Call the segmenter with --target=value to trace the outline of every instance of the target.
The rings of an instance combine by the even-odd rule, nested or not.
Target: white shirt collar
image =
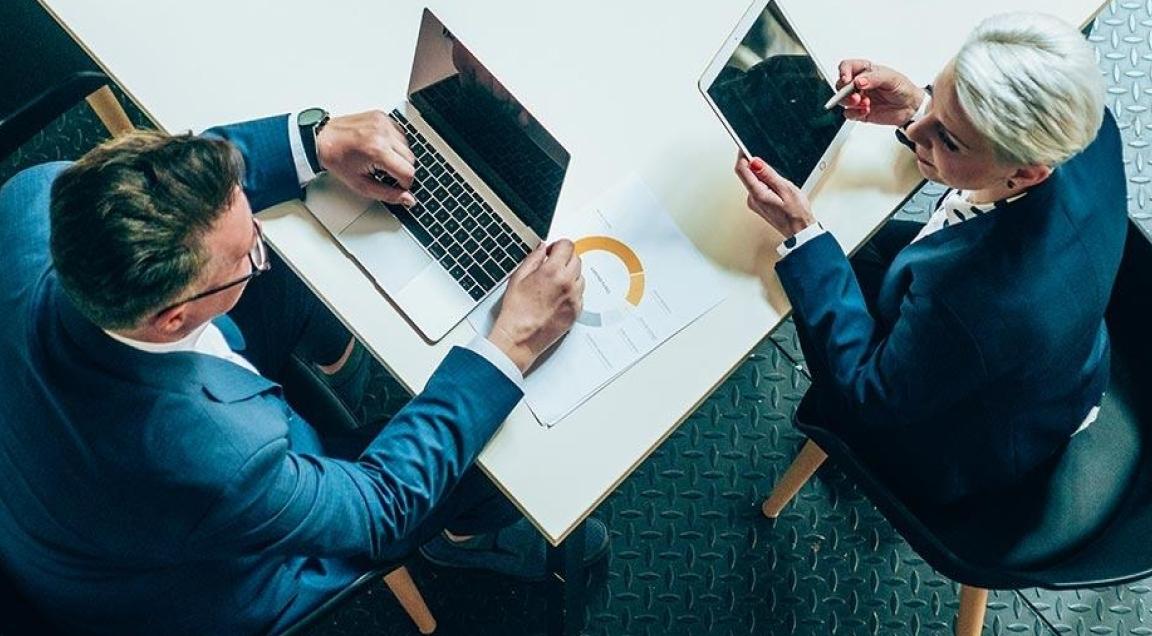
[[[1008,203],[1016,201],[1027,195],[1027,191],[1004,200],[985,204],[974,204],[968,200],[969,192],[961,190],[951,189],[942,197],[936,210],[912,242],[916,242],[947,227],[954,226],[982,215]]]
[[[104,329],[107,335],[120,342],[136,349],[151,353],[165,353],[197,351],[199,342],[212,322],[206,322],[179,340],[166,343],[159,343],[136,340]]]

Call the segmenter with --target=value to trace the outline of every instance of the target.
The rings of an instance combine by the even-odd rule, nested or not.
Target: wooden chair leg
[[[113,137],[118,137],[134,130],[134,126],[121,105],[111,90],[109,86],[104,86],[87,96],[86,100],[97,116]]]
[[[776,518],[784,507],[789,503],[827,458],[827,454],[809,439],[804,445],[798,455],[762,506],[762,513],[769,518]]]
[[[385,583],[397,598],[402,607],[413,621],[421,634],[432,634],[437,626],[436,622],[406,567],[400,567],[384,576]]]
[[[956,636],[981,636],[988,598],[988,590],[984,589],[961,585],[960,592],[960,601],[955,632]]]

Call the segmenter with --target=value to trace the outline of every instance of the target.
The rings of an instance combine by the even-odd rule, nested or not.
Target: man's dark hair
[[[200,276],[209,259],[202,238],[231,203],[235,187],[242,182],[243,158],[229,142],[187,134],[174,136],[154,131],[138,131],[102,144],[61,173],[54,182],[51,195],[51,255],[64,292],[88,319],[106,330],[136,327],[147,316],[176,301]]]

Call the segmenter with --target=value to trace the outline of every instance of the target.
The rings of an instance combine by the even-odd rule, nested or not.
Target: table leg
[[[585,526],[582,521],[560,546],[548,546],[548,554],[547,635],[552,636],[570,636],[582,633],[585,610],[586,583],[583,563],[584,559]]]

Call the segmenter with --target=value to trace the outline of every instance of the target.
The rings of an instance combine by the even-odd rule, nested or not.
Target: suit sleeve
[[[829,233],[810,240],[777,264],[777,272],[794,309],[794,320],[805,334],[805,352],[815,380],[837,390],[864,426],[889,429],[917,423],[968,395],[985,380],[986,373],[979,347],[968,328],[947,304],[914,285],[903,299],[897,320],[888,333],[881,332],[868,308],[847,258]]]
[[[245,161],[244,189],[253,210],[258,211],[284,201],[300,198],[301,192],[288,134],[287,115],[280,115],[251,121],[212,128],[204,131],[203,135],[227,140],[237,147]]]
[[[292,453],[283,437],[254,452],[189,538],[185,549],[196,555],[281,554],[305,554],[318,557],[365,556],[377,559],[385,548],[410,534],[454,487],[492,435],[522,397],[520,390],[495,367],[474,352],[455,347],[430,379],[425,389],[396,415],[355,462]]]

